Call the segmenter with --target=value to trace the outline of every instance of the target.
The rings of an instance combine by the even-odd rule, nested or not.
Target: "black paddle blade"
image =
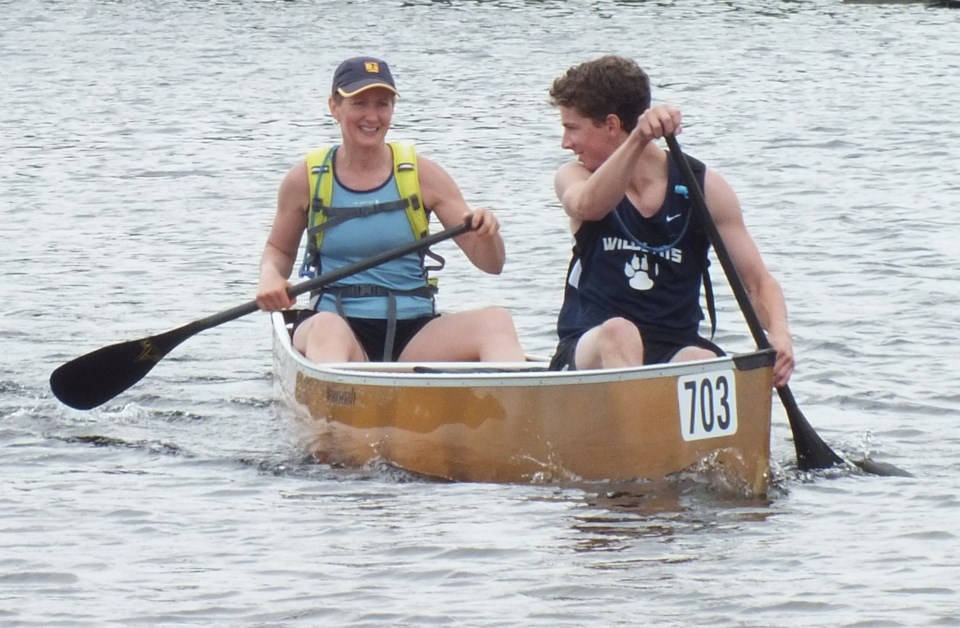
[[[880,476],[914,477],[913,474],[892,464],[868,459],[862,460],[855,460],[851,462],[867,473]]]
[[[777,389],[787,415],[793,434],[798,466],[803,471],[828,468],[845,463],[822,439],[806,419],[795,400],[789,387],[785,386]]]
[[[793,427],[794,442],[797,456],[797,463],[799,468],[804,471],[816,469],[827,469],[845,462],[828,446],[805,420],[801,425],[788,411],[788,416]]]
[[[801,412],[789,388],[777,389],[780,394],[793,432],[798,464],[798,468],[804,471],[829,468],[837,465],[841,465],[846,462],[830,448],[820,437]],[[860,461],[853,460],[852,463],[867,473],[880,476],[914,477],[911,473],[892,464],[865,459]]]
[[[64,404],[79,410],[89,410],[102,404],[128,389],[141,379],[172,349],[184,339],[174,330],[158,336],[120,343],[102,348],[79,357],[58,367],[50,376],[51,391]]]

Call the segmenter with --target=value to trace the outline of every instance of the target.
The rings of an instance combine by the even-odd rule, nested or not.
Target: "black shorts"
[[[667,363],[681,350],[688,346],[696,346],[710,350],[721,356],[726,355],[716,344],[696,334],[686,334],[659,330],[641,329],[640,331],[644,349],[644,365]],[[550,363],[549,370],[561,371],[576,370],[575,363],[576,347],[583,334],[568,337],[560,341]]]
[[[385,346],[387,333],[387,319],[377,319],[345,317],[347,322],[370,361],[377,362],[384,361]],[[396,361],[401,353],[413,338],[425,325],[440,315],[430,315],[411,319],[403,319],[397,320],[394,340],[390,361]],[[316,312],[309,311],[304,315],[298,316],[293,330]]]

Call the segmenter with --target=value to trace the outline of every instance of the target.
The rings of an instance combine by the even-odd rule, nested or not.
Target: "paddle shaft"
[[[707,207],[704,196],[692,169],[681,150],[675,137],[667,135],[666,140],[672,155],[679,168],[698,215],[732,289],[756,344],[759,349],[767,349],[771,347],[759,318],[750,301],[744,285],[731,259],[720,234]]]
[[[680,170],[696,211],[714,249],[757,346],[761,349],[771,348],[760,320],[750,300],[744,285],[707,207],[703,193],[693,171],[674,136],[665,136],[672,155]],[[831,467],[843,461],[818,435],[801,412],[787,384],[776,389],[785,408],[793,432],[799,467],[804,470]]]
[[[291,298],[334,283],[339,280],[431,246],[466,232],[471,228],[470,223],[466,222],[456,226],[384,252],[291,286],[287,291]],[[230,309],[197,320],[181,328],[189,331],[191,335],[255,312],[260,309],[254,300]]]
[[[50,379],[51,390],[61,402],[76,409],[89,410],[115,397],[143,378],[161,359],[182,342],[200,332],[257,311],[258,307],[255,300],[197,320],[175,329],[157,335],[107,346],[73,359],[54,370]],[[287,288],[291,298],[326,286],[346,277],[420,250],[468,231],[472,226],[468,221],[462,224],[379,254]]]

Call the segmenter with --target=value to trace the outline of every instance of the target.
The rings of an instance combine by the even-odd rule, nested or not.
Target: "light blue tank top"
[[[322,273],[328,273],[413,241],[414,235],[405,211],[401,209],[352,218],[325,231],[320,253],[320,268]],[[343,279],[335,285],[370,284],[401,291],[418,289],[426,286],[426,278],[420,254],[415,252]],[[373,190],[358,192],[342,185],[334,174],[333,190],[331,202],[332,207],[349,207],[396,201],[401,198],[393,175],[381,186]],[[388,296],[347,297],[342,296],[343,313],[346,317],[387,319],[388,315]],[[395,295],[397,318],[402,320],[431,315],[434,311],[432,299],[423,296]],[[337,311],[336,294],[324,293],[315,306],[318,311]]]

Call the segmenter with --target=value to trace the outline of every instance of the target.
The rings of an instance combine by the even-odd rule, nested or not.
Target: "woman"
[[[386,61],[369,57],[355,57],[342,62],[335,72],[328,108],[341,130],[341,145],[312,152],[288,172],[280,186],[276,216],[262,255],[257,301],[262,310],[273,311],[291,307],[295,301],[286,293],[303,232],[309,230],[304,265],[325,273],[419,238],[425,231],[429,211],[447,228],[471,220],[472,229],[454,239],[473,264],[487,273],[500,274],[506,255],[496,216],[487,209],[470,210],[452,177],[434,161],[412,155],[412,147],[388,144],[384,139],[390,127],[398,92]],[[312,361],[517,361],[525,358],[510,314],[503,308],[491,307],[437,316],[422,254],[414,253],[344,279],[335,286],[325,287],[313,304],[316,312],[296,327],[293,338],[294,346]]]

